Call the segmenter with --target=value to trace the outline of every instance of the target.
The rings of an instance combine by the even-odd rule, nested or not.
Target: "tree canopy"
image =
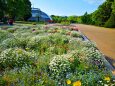
[[[0,18],[4,18],[2,17],[7,16],[14,19],[18,19],[27,20],[31,15],[31,4],[30,0],[0,0]]]

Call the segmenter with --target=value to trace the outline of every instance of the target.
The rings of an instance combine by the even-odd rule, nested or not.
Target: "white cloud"
[[[90,4],[100,4],[104,2],[105,1],[107,0],[84,0]]]

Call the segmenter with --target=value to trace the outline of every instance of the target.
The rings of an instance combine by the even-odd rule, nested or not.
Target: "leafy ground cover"
[[[81,33],[76,28],[76,27],[71,26],[67,27],[59,26],[55,26],[35,25],[18,25],[11,28],[1,28],[0,33],[0,84],[3,86],[103,86],[107,85],[114,86],[115,81],[111,78],[111,74],[109,70],[105,67],[105,64],[102,58],[102,54],[97,48],[96,44],[92,42],[84,40]]]

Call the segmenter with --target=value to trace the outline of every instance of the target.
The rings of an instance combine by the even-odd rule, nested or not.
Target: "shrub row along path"
[[[95,42],[96,42],[97,45],[100,50],[106,57],[106,58],[115,69],[115,28],[113,29],[106,28],[94,26],[89,25],[77,24],[78,27],[81,31],[83,33],[91,40]]]

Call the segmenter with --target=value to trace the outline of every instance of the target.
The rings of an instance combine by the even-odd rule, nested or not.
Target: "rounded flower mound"
[[[24,50],[19,48],[15,49],[12,48],[8,49],[7,49],[2,52],[1,51],[0,60],[0,65],[1,63],[0,68],[4,68],[11,67],[9,68],[19,67],[23,67],[25,65],[29,65],[33,64],[36,60],[36,55],[32,53],[28,52],[27,52]]]
[[[88,48],[94,47],[95,49],[97,46],[94,42],[88,41],[81,41],[81,45]]]
[[[64,56],[57,56],[53,57],[53,58],[49,64],[49,67],[52,77],[57,78],[57,79],[66,77],[67,74],[70,70],[70,64],[67,58],[64,58]]]
[[[77,81],[73,83],[73,86],[81,86],[81,81]]]
[[[1,45],[5,48],[7,48],[19,46],[19,43],[17,39],[15,38],[7,38],[6,40],[2,41]]]
[[[13,37],[14,36],[10,33],[6,31],[0,30],[0,42],[1,42],[6,39],[9,38]]]
[[[81,37],[81,34],[79,32],[75,31],[71,31],[71,36],[74,37]]]
[[[31,38],[30,39],[28,43],[27,42],[27,46],[30,48],[34,48],[32,49],[40,47],[42,45],[47,43],[49,39],[49,38],[45,36],[41,36],[37,35],[38,36],[35,36]]]
[[[90,48],[84,48],[83,47],[82,52],[84,52],[89,63],[92,63],[94,65],[100,66],[100,67],[104,65],[104,62],[103,61],[101,52],[98,52],[100,51],[93,47]]]

